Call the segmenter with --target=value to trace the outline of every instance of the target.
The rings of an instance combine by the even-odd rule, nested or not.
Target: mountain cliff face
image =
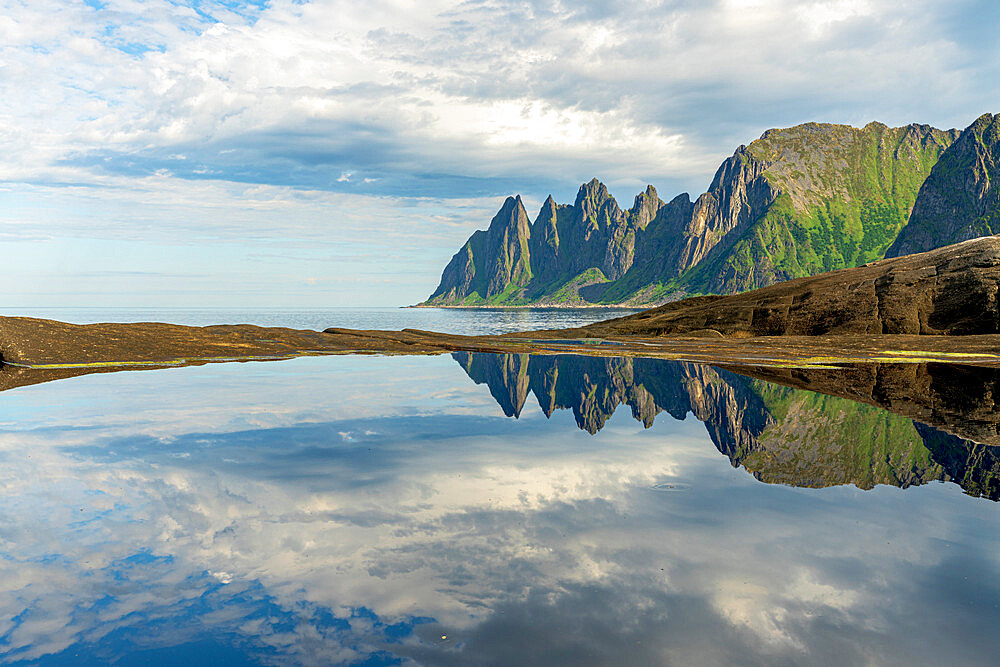
[[[440,286],[431,298],[449,301],[464,299],[470,294],[481,294],[485,299],[498,298],[528,284],[532,278],[530,260],[530,242],[531,226],[519,196],[508,197],[486,231],[476,231],[445,268]]]
[[[636,197],[633,207],[624,212],[602,183],[595,179],[580,187],[574,205],[557,205],[550,196],[543,204],[533,223],[529,222],[520,198],[508,198],[485,232],[477,231],[447,265],[438,287],[425,305],[522,305],[539,301],[569,302],[582,299],[577,292],[590,285],[617,280],[632,266],[637,234],[647,227],[663,204],[652,185]]]
[[[1000,115],[986,114],[976,120],[942,156],[932,169],[928,177],[921,187],[908,223],[889,249],[887,256],[894,257],[923,251],[973,238],[1000,233]]]
[[[763,176],[777,196],[765,207],[756,207],[753,223],[730,233],[714,252],[684,277],[683,284],[691,292],[728,294],[769,285],[780,281],[863,264],[883,257],[886,249],[906,223],[920,187],[943,152],[956,140],[958,132],[943,132],[921,124],[892,129],[876,122],[861,128],[810,123],[785,130],[770,130],[746,149],[749,156],[766,165]]]
[[[597,179],[582,186],[573,205],[557,205],[550,196],[524,234],[531,253],[524,253],[526,267],[502,289],[491,289],[486,238],[474,234],[447,266],[438,288],[423,305],[444,306],[593,305],[656,305],[688,294],[731,293],[880,259],[907,223],[919,190],[936,164],[961,133],[915,124],[894,129],[875,122],[861,128],[840,125],[809,123],[791,128],[770,130],[723,162],[706,192],[693,201],[684,193],[664,204],[651,185],[636,198],[634,206],[624,212]],[[980,195],[982,177],[969,190],[986,213],[977,214],[975,229],[989,229],[989,210],[996,216],[995,189]],[[996,123],[982,127],[973,146],[964,150],[973,157],[990,154]],[[996,163],[983,158],[981,172],[989,177]],[[481,261],[474,255],[479,248],[484,255]]]

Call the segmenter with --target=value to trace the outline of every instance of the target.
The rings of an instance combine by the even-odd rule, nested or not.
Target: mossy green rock
[[[725,236],[701,262],[691,266],[679,281],[688,292],[729,294],[836,269],[858,266],[883,257],[884,253],[906,223],[920,187],[939,158],[958,136],[957,131],[944,132],[922,124],[893,128],[873,122],[860,129],[848,126],[811,123],[784,130],[770,130],[746,148],[746,159],[763,164],[763,177],[777,196],[765,207],[759,207],[747,217],[755,219]]]

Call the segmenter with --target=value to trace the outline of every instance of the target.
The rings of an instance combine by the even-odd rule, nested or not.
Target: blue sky
[[[419,301],[432,291],[448,258],[474,229],[484,227],[504,196],[519,192],[533,208],[549,194],[570,201],[580,183],[597,176],[625,206],[649,182],[665,197],[704,190],[720,160],[767,129],[811,121],[966,126],[981,113],[999,111],[1000,7],[996,2],[736,0],[697,2],[340,1],[84,0],[45,2],[0,0],[0,234],[2,306],[336,306],[401,305]]]

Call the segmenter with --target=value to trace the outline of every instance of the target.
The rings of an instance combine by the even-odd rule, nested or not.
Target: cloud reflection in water
[[[244,660],[268,663],[390,663],[397,660],[434,664],[738,662],[762,663],[960,660],[983,662],[1000,612],[997,505],[964,496],[955,485],[932,484],[913,489],[836,487],[820,490],[761,484],[721,456],[697,420],[658,419],[649,431],[620,411],[594,436],[577,429],[569,412],[533,413],[512,421],[447,358],[314,358],[276,364],[220,366],[86,377],[16,390],[0,396],[0,478],[4,516],[0,537],[0,640],[5,661],[83,657],[96,662],[126,654],[156,662]]]

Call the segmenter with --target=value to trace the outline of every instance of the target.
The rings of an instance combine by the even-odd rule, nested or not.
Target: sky
[[[992,0],[796,0],[640,1],[374,0],[367,2],[279,0],[0,0],[0,262],[1,307],[353,307],[406,305],[425,299],[436,286],[445,263],[475,229],[484,228],[507,195],[522,194],[531,215],[549,193],[570,204],[580,184],[597,176],[625,208],[648,182],[667,200],[680,192],[701,193],[724,158],[768,129],[806,122],[929,124],[944,129],[965,127],[983,113],[1000,111],[1000,4]]]

